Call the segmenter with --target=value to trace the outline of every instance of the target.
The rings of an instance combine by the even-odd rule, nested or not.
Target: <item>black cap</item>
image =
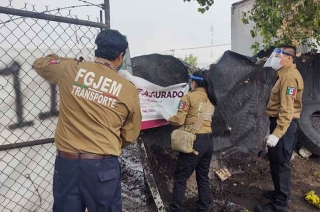
[[[126,39],[119,31],[115,30],[107,29],[109,30],[102,30],[97,36],[95,43],[97,46],[97,50],[112,52],[118,54],[125,52],[128,46],[128,41],[127,43]]]

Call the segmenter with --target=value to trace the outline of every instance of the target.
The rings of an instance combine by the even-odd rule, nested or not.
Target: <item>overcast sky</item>
[[[213,62],[226,50],[231,49],[231,4],[239,0],[216,0],[214,5],[204,14],[197,12],[198,4],[195,2],[183,2],[183,0],[110,0],[111,16],[111,29],[117,29],[128,37],[131,56],[133,57],[141,55],[155,53],[172,54],[172,50],[176,49],[173,54],[178,57],[183,57],[191,53],[197,56],[200,68],[206,66]],[[15,8],[19,8],[24,2],[36,5],[36,10],[41,11],[45,10],[45,5],[49,5],[49,9],[76,5],[85,4],[77,0],[45,0],[41,1],[37,0],[13,0]],[[90,15],[92,20],[96,20],[99,16],[99,7],[82,7],[72,11],[73,14],[77,14],[80,19]],[[177,50],[183,48],[187,48],[207,46],[211,46],[211,39],[213,39],[213,45],[225,45],[218,47],[187,50]],[[103,0],[86,0],[95,4],[103,3]],[[211,25],[213,28],[213,34],[211,34]],[[4,2],[9,0],[0,0]]]

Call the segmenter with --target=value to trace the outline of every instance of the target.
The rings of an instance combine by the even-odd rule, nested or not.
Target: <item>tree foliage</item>
[[[192,1],[197,1],[200,6],[198,9],[199,12],[203,13],[208,10],[209,10],[210,7],[214,4],[214,0],[194,0]],[[184,0],[185,3],[186,1],[189,2],[193,0]]]
[[[197,67],[198,63],[198,60],[197,56],[192,55],[194,54],[190,54],[188,55],[187,55],[183,58],[185,59],[179,58],[177,59],[181,59],[179,60],[183,61],[188,64],[194,67]]]
[[[291,44],[298,48],[300,44],[306,46],[313,48],[320,44],[320,0],[268,0],[270,1],[262,0],[256,0],[251,11],[243,12],[242,21],[245,24],[249,24],[249,21],[253,21],[255,24],[252,30],[250,31],[253,38],[259,35],[262,37],[262,44],[255,42],[251,47],[255,52],[255,53],[262,49],[268,49],[272,46],[277,46],[280,44]]]

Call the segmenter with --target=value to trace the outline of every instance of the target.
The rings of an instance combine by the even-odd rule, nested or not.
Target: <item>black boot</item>
[[[275,190],[266,190],[268,191],[264,191],[262,192],[264,197],[265,197],[271,200],[272,199],[274,198],[275,194]]]
[[[262,191],[263,196],[271,200],[273,200],[275,197],[275,190],[265,190],[267,191]],[[288,201],[290,204],[291,199],[289,197]]]
[[[289,212],[285,209],[277,209],[271,204],[273,203],[267,203],[269,204],[262,205],[258,205],[255,209],[256,212]]]

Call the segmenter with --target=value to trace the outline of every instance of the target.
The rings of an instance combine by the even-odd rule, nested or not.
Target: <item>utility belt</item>
[[[213,133],[206,133],[204,134],[196,134],[196,140],[200,139],[201,140],[208,139],[212,139],[213,137]]]
[[[205,139],[211,139],[213,137],[213,133],[211,132],[209,133],[200,133],[202,134],[198,133],[200,134],[196,133],[195,135],[197,140],[198,139],[202,140]],[[192,129],[193,125],[183,125],[182,127],[181,125],[179,129],[184,130],[188,132],[192,133]]]
[[[89,153],[75,153],[65,152],[57,150],[56,155],[62,158],[69,159],[77,160],[80,159],[102,159],[106,158],[115,157],[112,155],[105,155]]]

